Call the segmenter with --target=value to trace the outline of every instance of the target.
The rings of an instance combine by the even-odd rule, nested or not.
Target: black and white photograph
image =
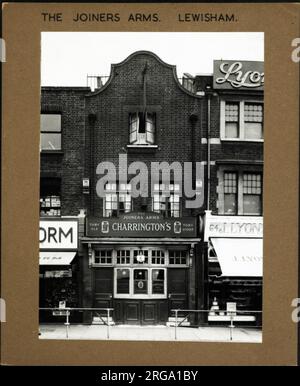
[[[39,263],[39,339],[71,340],[166,341],[263,343],[263,200],[264,110],[264,32],[41,32],[40,180]]]

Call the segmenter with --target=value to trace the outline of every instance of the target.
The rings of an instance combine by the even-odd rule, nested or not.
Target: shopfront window
[[[117,269],[117,275],[116,282],[117,280],[116,293],[119,294],[129,294],[130,292],[130,270],[128,269]]]
[[[116,217],[121,214],[130,212],[132,208],[131,189],[131,185],[123,183],[107,183],[105,187],[104,208],[104,217]]]
[[[155,269],[153,270],[152,271],[152,294],[164,294],[165,273],[165,270],[161,269]]]
[[[149,252],[148,250],[144,250],[140,249],[142,250],[134,250],[133,253],[133,264],[148,264]]]
[[[172,265],[186,265],[187,263],[187,251],[185,250],[169,250],[169,264]]]
[[[44,178],[44,177],[40,179],[40,216],[44,217],[45,216],[61,216],[61,182],[59,178]]]
[[[165,263],[165,251],[163,250],[152,250],[151,263],[154,265],[164,265]]]
[[[132,272],[134,272],[134,294],[148,294],[148,270],[144,269],[136,269]]]
[[[161,298],[165,298],[167,285],[166,280],[166,268],[141,268],[126,267],[122,268],[115,268],[115,298],[138,298],[142,299]]]
[[[94,264],[107,265],[111,265],[112,263],[112,250],[95,250],[94,253]]]
[[[130,255],[130,250],[121,249],[116,251],[117,258],[116,259],[117,264],[130,264],[130,259],[131,253]]]

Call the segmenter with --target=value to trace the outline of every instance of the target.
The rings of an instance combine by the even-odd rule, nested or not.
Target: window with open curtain
[[[129,115],[129,143],[139,145],[151,145],[155,143],[155,114],[147,112],[136,112]]]

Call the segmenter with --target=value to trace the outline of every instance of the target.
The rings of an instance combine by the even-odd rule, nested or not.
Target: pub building
[[[50,226],[50,245],[46,245],[45,232],[40,230],[40,307],[76,306],[86,308],[113,308],[112,322],[122,324],[152,325],[172,323],[174,316],[171,309],[210,309],[215,301],[226,308],[226,302],[236,302],[237,306],[247,308],[261,305],[259,294],[262,288],[261,278],[258,274],[260,261],[252,271],[232,269],[228,274],[223,263],[230,254],[231,247],[224,244],[224,239],[232,241],[235,235],[217,233],[221,226],[208,226],[208,219],[230,217],[236,225],[246,214],[252,224],[254,215],[262,225],[262,110],[263,96],[262,87],[253,83],[260,81],[262,62],[237,62],[240,68],[230,70],[233,74],[223,73],[236,61],[215,62],[214,74],[192,76],[186,73],[182,79],[177,78],[176,67],[164,62],[152,52],[138,50],[119,64],[112,64],[109,76],[95,78],[95,84],[90,87],[41,87],[41,168],[40,191],[41,229],[54,220],[55,226]],[[150,171],[153,163],[167,162],[177,168],[187,162],[194,164],[199,161],[206,171],[201,181],[196,178],[195,169],[191,171],[193,186],[197,194],[204,198],[198,208],[188,208],[182,181],[175,178],[176,173],[170,173],[170,179],[166,184],[160,173],[153,178],[151,171],[147,176],[148,194],[137,197],[133,194],[133,182],[138,170],[130,167],[137,160]],[[53,234],[67,221],[76,223],[78,246],[70,248],[66,240],[55,247]],[[249,236],[241,232],[235,250],[246,251],[242,244],[249,237],[256,242],[256,249],[261,247],[262,228]],[[107,173],[108,163],[115,165],[116,178],[107,179],[102,194],[98,194],[99,181]],[[83,312],[80,321],[84,323],[101,323],[95,313]],[[48,270],[65,272],[52,274],[57,280],[50,281],[44,274]],[[68,276],[68,282],[62,284],[55,275]],[[55,258],[57,252],[65,253],[60,265]],[[50,253],[47,266],[42,262],[46,252]],[[118,178],[128,168],[127,180]],[[243,85],[235,86],[235,78],[243,80]],[[118,161],[126,155],[127,166]],[[186,322],[196,323],[198,319],[192,318]],[[63,227],[63,235],[70,235]],[[210,322],[202,316],[201,322]],[[53,322],[54,314],[47,320]]]

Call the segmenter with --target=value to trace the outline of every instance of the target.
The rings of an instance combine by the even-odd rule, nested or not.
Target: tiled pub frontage
[[[167,219],[156,213],[132,213],[124,215],[117,219],[87,219],[86,236],[81,239],[87,254],[84,260],[88,262],[84,267],[84,279],[92,284],[90,288],[86,288],[83,303],[85,307],[110,307],[114,309],[113,314],[115,323],[148,325],[159,324],[165,324],[172,315],[171,310],[175,308],[187,309],[191,306],[195,306],[195,296],[191,297],[195,292],[195,254],[200,240],[197,236],[197,223],[195,218],[185,218]]]

